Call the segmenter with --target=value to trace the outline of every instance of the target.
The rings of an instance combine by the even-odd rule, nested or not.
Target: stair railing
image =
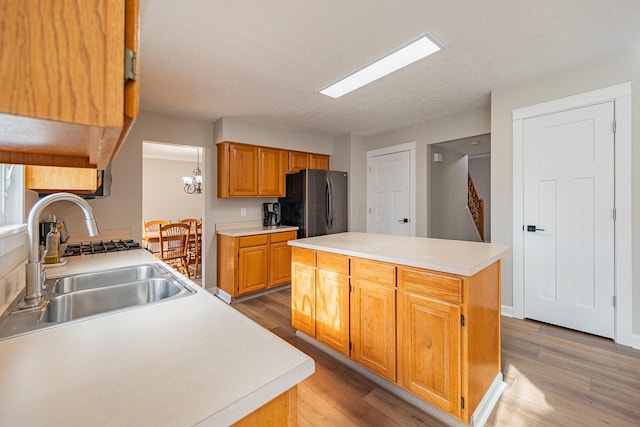
[[[470,173],[468,173],[468,207],[472,215],[475,224],[482,241],[484,241],[484,203],[482,199],[480,199],[478,195]]]

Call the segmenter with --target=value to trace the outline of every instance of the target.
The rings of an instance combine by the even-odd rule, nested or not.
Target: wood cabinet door
[[[286,242],[271,243],[269,250],[269,282],[268,286],[271,287],[290,282],[291,278],[291,248]]]
[[[291,290],[291,306],[292,326],[311,337],[315,337],[316,333],[315,320],[315,315],[316,271],[315,267],[302,263],[292,262],[291,279],[292,283]]]
[[[61,0],[55,2],[13,1],[3,3],[0,19],[1,38],[12,42],[2,44],[3,53],[0,57],[0,68],[3,72],[0,87],[0,137],[3,142],[29,141],[28,150],[17,150],[11,144],[2,146],[0,152],[0,163],[16,163],[48,166],[81,167],[104,169],[117,153],[138,112],[138,81],[123,81],[125,46],[137,52],[138,40],[138,0],[122,0],[105,2],[98,0]]]
[[[238,287],[238,296],[267,288],[268,249],[267,245],[242,248],[239,249],[239,264]]]
[[[259,155],[259,196],[285,197],[285,160],[284,151],[277,149],[261,147],[258,149]]]
[[[319,169],[330,170],[329,157],[328,155],[313,154],[310,154],[310,168],[313,169]]]
[[[385,286],[373,282],[351,278],[352,289],[350,307],[351,305],[351,341],[352,345],[351,356],[355,361],[390,380],[396,382],[396,288]]]
[[[292,151],[288,151],[288,166],[287,173],[294,173],[300,171],[300,170],[309,168],[310,164],[310,158],[309,153],[300,152]]]
[[[258,147],[254,146],[238,144],[229,144],[229,164],[227,165],[229,178],[229,196],[258,196]]]
[[[349,279],[347,275],[342,274],[327,270],[319,269],[317,271],[316,296],[316,339],[344,355],[349,356]]]
[[[435,406],[457,417],[461,414],[460,390],[461,384],[460,339],[460,305],[434,300],[418,294],[402,291],[399,304],[398,331],[399,338],[398,357],[402,372],[400,382],[403,387]]]

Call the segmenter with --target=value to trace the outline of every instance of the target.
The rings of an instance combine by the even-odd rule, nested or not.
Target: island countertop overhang
[[[508,254],[511,250],[509,246],[494,243],[474,242],[416,237],[387,235],[370,233],[348,232],[288,241],[291,246],[375,260],[390,263],[466,276],[472,276]]]

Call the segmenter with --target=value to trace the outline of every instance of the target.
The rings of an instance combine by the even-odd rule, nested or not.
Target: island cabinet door
[[[461,417],[461,398],[460,394],[461,380],[460,344],[460,305],[435,300],[418,294],[402,290],[400,295],[398,323],[399,344],[398,357],[402,376],[399,380],[400,384],[409,391],[441,409],[459,418]]]
[[[316,294],[316,339],[344,355],[349,356],[349,279],[347,275],[319,268],[317,271]]]
[[[302,332],[312,337],[315,337],[315,295],[316,281],[315,252],[305,249],[295,247],[292,248],[291,281],[291,306],[292,326]]]
[[[351,278],[351,285],[351,357],[359,363],[391,381],[396,382],[396,288],[385,286],[369,281]]]

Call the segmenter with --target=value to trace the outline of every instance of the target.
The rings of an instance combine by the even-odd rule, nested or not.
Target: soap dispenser
[[[59,263],[60,255],[60,234],[58,231],[57,223],[54,217],[54,220],[51,224],[50,230],[46,236],[45,250],[44,255],[44,264],[55,264]]]

